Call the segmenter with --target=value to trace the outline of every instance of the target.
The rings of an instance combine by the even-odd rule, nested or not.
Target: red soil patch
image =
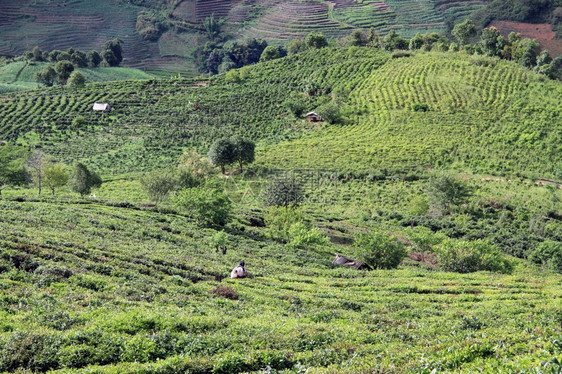
[[[536,39],[543,49],[547,49],[551,55],[556,56],[562,55],[562,40],[555,39],[556,34],[552,29],[551,25],[546,23],[540,24],[523,23],[507,21],[499,21],[493,20],[487,27],[496,27],[504,37],[507,37],[510,32],[515,32],[520,33],[523,37]]]

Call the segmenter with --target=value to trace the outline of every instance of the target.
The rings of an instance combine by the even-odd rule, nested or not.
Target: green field
[[[109,373],[513,373],[556,373],[562,360],[562,274],[547,261],[531,262],[543,243],[559,246],[562,241],[562,122],[562,85],[505,60],[454,53],[417,52],[406,58],[368,47],[315,49],[204,79],[143,79],[88,83],[82,90],[57,87],[0,95],[0,141],[42,150],[54,160],[71,165],[79,160],[100,173],[104,184],[82,197],[62,186],[52,196],[45,186],[41,196],[33,185],[0,187],[0,372]],[[146,172],[177,166],[181,153],[194,149],[204,156],[215,139],[236,134],[257,142],[256,161],[239,174],[229,165],[227,175],[210,172],[196,180],[201,190],[222,191],[233,205],[226,225],[202,224],[196,209],[181,207],[181,192],[175,191],[156,204],[141,185]],[[373,232],[403,245],[408,254],[395,270],[358,270],[332,265],[336,253],[361,259],[358,236]],[[448,245],[465,245],[473,256],[478,246],[495,249],[485,259],[506,265],[501,270],[463,273],[446,271]],[[266,185],[278,177],[294,177],[304,186],[300,210],[269,211],[263,202]],[[276,217],[292,213],[308,233],[318,232],[328,238],[325,244],[305,246],[294,243],[295,234],[276,229]],[[435,204],[434,180],[450,176],[468,192],[448,207]],[[230,270],[243,259],[251,276],[240,280],[229,279]],[[315,110],[332,121],[306,122],[303,114]],[[213,242],[219,230],[227,235],[225,255]],[[110,102],[112,112],[93,113],[93,102]]]
[[[36,73],[44,69],[49,63],[29,63],[21,61],[7,64],[0,67],[0,92],[5,93],[33,89],[42,87],[35,82],[34,77]],[[143,79],[149,79],[155,76],[138,69],[122,67],[100,67],[98,68],[77,68],[76,70],[82,73],[88,82],[101,82],[122,80]]]

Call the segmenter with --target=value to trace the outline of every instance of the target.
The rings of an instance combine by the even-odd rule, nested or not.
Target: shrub
[[[562,273],[562,243],[553,241],[544,241],[533,251],[531,253],[528,258],[531,261],[542,266],[543,267],[557,272]]]
[[[223,192],[215,189],[203,188],[196,187],[189,189],[185,189],[179,192],[176,201],[176,206],[185,211],[192,216],[197,219],[200,223],[208,225],[212,224],[217,225],[223,225],[227,223],[229,219],[231,208],[231,202]]]
[[[229,287],[225,286],[219,286],[209,292],[219,296],[232,300],[237,300],[239,297],[238,293],[233,289]]]
[[[357,249],[358,258],[368,266],[374,269],[389,269],[396,268],[406,256],[407,252],[403,245],[394,237],[390,237],[384,234],[375,232],[376,233],[360,233],[355,239],[355,246]]]
[[[265,224],[268,229],[268,233],[270,238],[278,240],[281,239],[287,241],[289,240],[289,228],[295,223],[304,221],[304,215],[301,209],[294,207],[283,207],[271,206],[265,216]]]
[[[450,208],[453,206],[463,203],[470,194],[471,191],[465,183],[451,176],[445,175],[430,178],[427,190],[429,200],[432,206],[439,208]]]
[[[147,174],[141,179],[141,183],[145,191],[151,200],[152,201],[157,203],[162,201],[166,199],[171,191],[175,189],[176,183],[176,179],[173,171],[168,169],[169,170],[156,170],[151,172]]]
[[[439,249],[438,253],[440,266],[447,271],[462,273],[466,273],[484,270],[505,273],[510,273],[514,265],[508,260],[493,246],[481,240],[472,241],[472,242],[461,240],[445,240]]]
[[[416,103],[412,105],[412,110],[416,112],[427,112],[429,109],[429,105],[425,103]]]

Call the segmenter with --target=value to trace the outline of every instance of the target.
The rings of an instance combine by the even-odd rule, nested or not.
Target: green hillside
[[[33,89],[41,87],[35,80],[35,74],[45,68],[49,64],[35,62],[31,64],[23,61],[19,61],[0,66],[0,92],[3,93]],[[149,79],[155,76],[138,69],[122,67],[100,67],[98,68],[77,68],[76,70],[81,72],[88,82],[98,82],[139,79]]]
[[[561,166],[559,120],[561,108],[561,85],[506,61],[451,53],[419,53],[410,57],[392,58],[389,53],[363,48],[312,51],[240,70],[203,82],[186,79],[135,81],[90,84],[78,91],[57,88],[8,96],[0,104],[0,139],[15,142],[40,144],[50,153],[63,160],[88,160],[106,173],[119,173],[131,170],[146,170],[176,159],[186,148],[194,148],[204,153],[215,138],[237,134],[257,140],[260,147],[258,164],[267,167],[301,168],[316,167],[333,170],[365,172],[382,169],[405,170],[416,168],[452,167],[488,173],[549,178],[558,175]],[[323,123],[311,125],[289,110],[295,104],[303,111],[317,110],[322,113],[337,105],[339,118],[333,125]],[[114,107],[111,113],[93,113],[91,107],[94,102],[108,102]],[[414,104],[427,105],[428,111],[413,111]],[[78,127],[73,121],[79,116],[85,118]]]
[[[332,267],[330,249],[304,254],[260,237],[261,231],[230,231],[227,255],[219,254],[207,243],[214,230],[200,228],[183,215],[159,213],[149,208],[60,199],[0,201],[0,280],[0,370],[11,372],[20,367],[39,372],[60,368],[59,373],[203,373],[274,372],[293,373],[305,370],[316,373],[399,372],[431,372],[517,371],[538,369],[561,353],[553,338],[560,336],[561,277],[543,273],[520,263],[512,276],[483,272],[465,275],[440,272],[422,266],[404,265],[397,271],[382,270],[367,272]],[[252,278],[237,281],[222,279],[241,258],[245,259]]]
[[[203,79],[142,79],[89,83],[83,88],[55,87],[0,95],[0,174],[0,372],[107,373],[457,373],[492,372],[556,373],[562,361],[562,182],[562,85],[505,60],[452,52],[391,53],[368,47],[315,49]],[[80,195],[66,182],[51,192],[42,178],[42,195],[33,183],[4,184],[14,168],[23,165],[37,182],[39,161],[6,158],[12,148],[16,155],[34,149],[70,166],[80,161],[102,176],[102,185]],[[226,175],[186,151],[206,154],[214,140],[235,135],[257,142],[256,160],[239,173],[237,164],[228,166]],[[301,188],[299,207],[268,207],[276,184],[289,182]],[[331,264],[337,253],[367,262],[376,269],[362,270]],[[166,176],[159,181],[175,187],[164,196],[156,199],[149,188],[151,177]],[[229,279],[230,270],[243,259],[251,276],[239,280]],[[92,112],[93,102],[110,102],[111,112]],[[325,121],[307,122],[303,115],[315,109]],[[224,222],[205,220],[210,213],[223,212]],[[71,183],[81,176],[73,169]]]

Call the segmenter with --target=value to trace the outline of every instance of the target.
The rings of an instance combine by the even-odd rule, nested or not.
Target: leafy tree
[[[221,230],[222,231],[217,231],[211,238],[209,241],[210,246],[215,248],[217,253],[218,251],[219,253],[219,249],[221,250],[222,254],[226,254],[227,249],[226,245],[228,242],[228,236],[225,232]]]
[[[453,36],[457,39],[461,47],[465,46],[471,39],[476,36],[477,32],[476,27],[474,23],[471,19],[467,19],[460,23],[455,25],[452,31]]]
[[[313,31],[309,33],[306,37],[304,42],[306,47],[309,48],[313,48],[318,49],[323,48],[328,46],[328,42],[326,38],[323,34],[318,32],[318,33]]]
[[[371,27],[367,36],[367,46],[378,48],[382,47],[381,46],[380,37],[378,33],[374,27]]]
[[[403,50],[408,49],[409,44],[407,40],[398,35],[394,30],[390,30],[390,31],[382,40],[382,46],[385,50],[390,51],[394,50],[399,49]]]
[[[45,184],[51,189],[53,196],[55,193],[55,189],[63,186],[67,184],[69,179],[69,174],[66,170],[66,165],[59,163],[51,164],[46,167],[44,173]]]
[[[390,237],[381,233],[376,232],[372,233],[361,233],[356,236],[354,243],[357,250],[358,258],[368,266],[373,269],[389,269],[396,268],[406,256],[407,252],[403,245],[394,237]]]
[[[451,208],[456,205],[463,203],[470,194],[471,191],[465,183],[451,176],[445,175],[439,176],[431,177],[429,181],[427,191],[430,204],[435,207],[442,209],[443,208]]]
[[[300,52],[304,50],[306,48],[304,40],[299,38],[296,38],[289,40],[286,45],[286,48],[289,55],[295,54]]]
[[[90,193],[92,187],[98,187],[102,185],[102,181],[98,174],[90,170],[83,164],[79,162],[75,164],[75,165],[69,179],[69,183],[71,190],[78,193],[83,196],[84,196]]]
[[[43,59],[43,54],[41,50],[38,46],[37,46],[32,49],[33,56],[33,60],[38,61],[42,61]]]
[[[196,179],[201,179],[216,174],[216,170],[207,157],[201,155],[194,151],[187,151],[181,156],[179,160],[178,167],[181,170],[185,170],[192,174]]]
[[[206,67],[208,71],[214,74],[217,74],[219,70],[219,66],[220,66],[223,60],[224,56],[224,52],[220,49],[214,49],[209,55],[205,62]]]
[[[498,56],[503,49],[506,44],[505,39],[501,35],[499,31],[494,27],[490,27],[482,30],[481,41],[482,48],[485,53],[489,56]]]
[[[173,170],[169,169],[165,169],[163,170],[155,170],[145,175],[141,180],[141,184],[149,197],[153,202],[157,203],[161,202],[167,198],[170,192],[176,188],[176,177]]]
[[[359,29],[356,29],[351,32],[352,33],[348,36],[346,45],[347,44],[351,46],[365,46],[369,43],[368,37],[363,30]]]
[[[537,58],[541,52],[541,48],[538,42],[534,39],[523,39],[514,45],[513,58],[517,61],[522,65],[528,68],[533,68],[537,62]]]
[[[27,183],[28,175],[25,167],[25,163],[28,156],[28,152],[26,148],[7,144],[0,147],[0,194],[5,185],[22,185]]]
[[[227,223],[230,217],[231,206],[231,202],[223,192],[216,189],[195,187],[183,190],[178,193],[175,204],[177,208],[183,210],[195,218],[201,223],[207,225],[223,225]]]
[[[203,25],[207,33],[207,35],[211,41],[213,41],[218,38],[221,32],[221,29],[225,21],[223,18],[216,19],[214,13],[213,13],[208,17],[204,19]]]
[[[334,101],[328,102],[330,103],[325,104],[317,109],[318,113],[322,118],[322,120],[327,122],[331,124],[335,124],[341,122],[342,118],[340,114],[340,106]]]
[[[288,246],[295,248],[301,248],[305,249],[305,256],[307,256],[309,248],[315,246],[328,244],[330,242],[326,236],[320,229],[313,227],[312,228],[306,225],[302,222],[298,222],[291,225],[289,229],[289,234],[290,240]]]
[[[280,53],[278,48],[274,46],[267,46],[262,53],[260,58],[260,62],[264,62],[280,58]]]
[[[42,71],[36,73],[34,79],[35,77],[35,81],[48,87],[51,87],[56,82],[58,75],[51,65],[47,65]]]
[[[226,172],[225,167],[231,164],[235,161],[235,152],[234,147],[231,141],[225,138],[217,139],[211,146],[208,152],[208,157],[212,164],[216,166],[220,166],[223,174],[227,173]]]
[[[233,157],[233,162],[238,162],[240,167],[240,172],[244,171],[243,170],[243,164],[249,164],[254,162],[255,156],[255,143],[251,141],[244,139],[240,137],[235,137],[231,140],[233,147],[234,154]]]
[[[57,59],[59,54],[63,53],[63,51],[59,50],[54,50],[50,52],[49,53],[49,61],[52,62],[56,62],[59,60]]]
[[[76,66],[79,67],[87,67],[88,65],[88,57],[85,52],[76,50],[78,51],[76,51],[72,52],[70,61]]]
[[[33,180],[38,187],[38,194],[40,195],[42,191],[42,183],[44,178],[44,174],[49,162],[48,158],[42,151],[38,150],[34,150],[30,156],[26,163],[26,167],[27,167]]]
[[[105,42],[102,49],[102,56],[105,63],[109,66],[119,66],[123,59],[123,40],[116,38]]]
[[[550,64],[552,61],[552,59],[548,51],[546,50],[545,50],[541,52],[537,58],[537,67]]]
[[[67,52],[61,51],[57,56],[56,60],[57,62],[62,61],[69,61],[70,63],[71,58],[71,54],[70,54]]]
[[[552,270],[562,274],[562,243],[548,240],[539,244],[539,245],[536,249],[532,251],[528,258],[531,261],[542,266],[544,268]]]
[[[68,85],[74,88],[81,88],[85,86],[86,79],[85,78],[79,71],[76,71],[72,72],[68,81]]]
[[[298,206],[304,199],[301,183],[297,181],[294,177],[282,177],[273,179],[267,186],[264,193],[265,197],[265,202],[267,206],[281,206],[287,208],[291,206]]]
[[[419,33],[418,33],[411,39],[410,40],[409,45],[409,49],[412,50],[418,50],[422,48],[424,43],[424,39],[422,35]]]
[[[100,55],[98,51],[94,50],[91,50],[87,55],[88,63],[88,67],[92,68],[96,67],[100,66],[99,65],[103,60],[102,56]]]
[[[74,67],[72,63],[68,61],[60,61],[55,64],[55,68],[54,69],[58,75],[58,78],[62,85],[66,84],[68,79],[73,71],[74,71]]]

